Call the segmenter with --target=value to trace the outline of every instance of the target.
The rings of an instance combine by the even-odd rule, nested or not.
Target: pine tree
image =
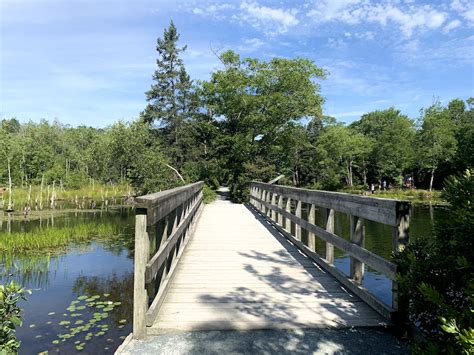
[[[171,22],[168,28],[164,30],[163,38],[158,38],[156,49],[158,53],[157,66],[153,76],[154,82],[151,87],[146,93],[148,104],[145,110],[142,114],[142,118],[149,123],[156,123],[163,131],[165,135],[165,139],[170,149],[170,153],[179,171],[184,161],[185,143],[185,126],[196,110],[195,96],[192,90],[192,81],[187,73],[182,60],[179,55],[186,50],[186,46],[178,47],[179,36],[180,37],[174,24]]]

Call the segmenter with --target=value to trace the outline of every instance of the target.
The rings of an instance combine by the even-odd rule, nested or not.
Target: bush
[[[394,259],[400,268],[398,278],[400,294],[399,305],[405,321],[413,326],[419,331],[420,337],[412,341],[414,352],[430,353],[467,354],[474,353],[474,247],[473,229],[474,221],[474,182],[471,171],[466,171],[465,175],[446,178],[443,196],[449,203],[448,211],[449,218],[436,222],[434,235],[431,237],[425,236],[410,243],[405,250],[394,255]]]
[[[0,285],[0,354],[5,354],[17,353],[21,343],[16,337],[16,327],[22,325],[21,310],[17,304],[20,299],[26,300],[26,294],[30,294],[32,292],[25,289],[13,281],[7,280],[6,285]]]
[[[203,189],[203,200],[205,204],[211,203],[212,202],[216,199],[217,195],[217,194],[213,189],[206,185],[205,185]]]

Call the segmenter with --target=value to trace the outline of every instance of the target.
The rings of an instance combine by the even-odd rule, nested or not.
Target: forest
[[[323,113],[324,100],[319,83],[331,75],[310,60],[303,58],[290,59],[276,58],[266,61],[253,58],[242,58],[231,50],[217,54],[222,68],[213,72],[208,81],[194,81],[188,74],[180,56],[187,46],[180,46],[177,28],[171,23],[157,42],[157,59],[151,87],[145,94],[148,103],[138,118],[126,122],[120,121],[106,128],[76,127],[48,121],[21,123],[15,118],[3,118],[0,129],[0,187],[8,188],[10,176],[13,189],[43,183],[74,189],[90,185],[91,181],[106,184],[131,184],[136,194],[161,190],[200,180],[214,188],[222,184],[230,186],[232,200],[245,201],[249,180],[267,181],[281,174],[285,175],[283,183],[300,187],[329,190],[368,191],[373,183],[377,188],[384,182],[390,187],[412,187],[428,189],[441,188],[445,177],[474,166],[474,98],[462,99],[454,98],[446,105],[435,99],[432,105],[421,110],[418,118],[408,117],[393,107],[366,113],[350,124],[345,124]]]

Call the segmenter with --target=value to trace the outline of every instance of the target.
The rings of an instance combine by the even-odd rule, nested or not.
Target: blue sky
[[[150,87],[156,59],[155,41],[172,18],[181,34],[181,43],[189,46],[183,57],[189,73],[195,79],[207,79],[210,72],[219,67],[219,62],[213,51],[232,49],[245,56],[267,59],[276,56],[290,58],[300,56],[309,58],[329,72],[327,79],[321,82],[321,93],[325,97],[324,112],[344,122],[352,122],[365,112],[394,106],[413,118],[418,118],[420,108],[429,106],[437,96],[444,104],[453,98],[467,98],[474,95],[474,3],[462,0],[442,1],[382,1],[359,0],[289,1],[224,1],[80,0],[0,0],[0,117],[18,117],[22,121],[58,118],[62,122],[75,126],[81,124],[104,127],[120,119],[127,120],[137,117],[146,104],[144,93]]]

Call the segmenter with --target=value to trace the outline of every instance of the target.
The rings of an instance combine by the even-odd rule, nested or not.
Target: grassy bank
[[[406,200],[416,204],[428,204],[430,203],[436,205],[446,205],[446,201],[441,197],[441,191],[435,190],[432,191],[420,189],[391,189],[387,191],[380,191],[376,190],[375,194],[372,195],[370,192],[364,189],[350,188],[346,188],[341,190],[341,192],[356,194],[361,194],[376,197],[397,199],[402,200]]]
[[[11,252],[15,253],[26,252],[32,253],[36,252],[53,251],[67,247],[71,243],[87,242],[95,238],[106,237],[115,235],[119,232],[113,224],[109,223],[88,223],[67,227],[39,229],[29,232],[0,233],[0,252]]]

